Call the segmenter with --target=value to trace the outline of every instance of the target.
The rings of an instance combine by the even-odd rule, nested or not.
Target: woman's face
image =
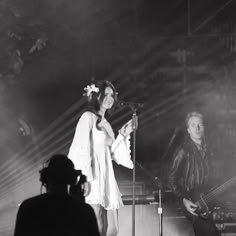
[[[105,109],[108,110],[106,109],[111,109],[114,103],[114,93],[111,87],[106,87],[104,95],[104,98],[101,104],[101,108]]]

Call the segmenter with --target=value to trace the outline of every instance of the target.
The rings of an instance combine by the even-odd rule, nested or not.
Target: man
[[[20,206],[17,217],[14,236],[81,236],[99,236],[96,218],[92,208],[83,202],[71,196],[68,192],[69,186],[75,184],[78,176],[81,172],[74,169],[74,166],[71,160],[69,160],[67,156],[61,155],[55,155],[48,161],[48,165],[40,171],[40,179],[42,183],[46,188],[46,193],[25,200]]]
[[[207,149],[204,137],[204,129],[203,118],[202,114],[196,112],[192,112],[187,114],[185,122],[187,130],[188,136],[183,144],[176,152],[174,156],[169,176],[169,185],[172,191],[177,198],[180,203],[183,207],[184,212],[186,216],[192,223],[194,232],[196,236],[221,236],[217,229],[214,223],[211,215],[205,218],[199,213],[199,207],[196,203],[197,199],[194,199],[199,189],[202,189],[208,185],[209,179],[209,162],[210,154],[208,149]]]

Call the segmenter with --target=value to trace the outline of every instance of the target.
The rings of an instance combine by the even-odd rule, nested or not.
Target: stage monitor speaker
[[[159,235],[159,221],[158,208],[158,204],[148,204],[144,205],[135,205],[135,236],[150,236]],[[163,235],[182,236],[194,236],[191,226],[184,216],[173,215],[169,214],[163,214]],[[127,205],[119,210],[119,231],[118,236],[132,235],[132,205]],[[165,206],[163,206],[164,211]]]
[[[223,233],[222,231],[221,236],[236,236],[236,233]]]
[[[218,228],[221,233],[221,236],[236,236],[236,222],[224,222],[220,223],[216,223],[217,228]]]

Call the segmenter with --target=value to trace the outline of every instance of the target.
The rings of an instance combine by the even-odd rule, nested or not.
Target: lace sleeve
[[[90,112],[85,112],[81,117],[78,122],[75,132],[73,140],[69,150],[68,157],[72,160],[74,164],[76,169],[80,169],[85,176],[86,176],[88,181],[94,180],[93,179],[91,163],[91,141],[92,135],[91,135],[93,124],[93,119],[92,115],[94,115]]]
[[[113,143],[111,148],[112,158],[117,164],[122,165],[130,169],[134,168],[133,167],[133,163],[131,159],[130,140],[130,135],[124,138],[121,134],[119,134],[116,139]]]

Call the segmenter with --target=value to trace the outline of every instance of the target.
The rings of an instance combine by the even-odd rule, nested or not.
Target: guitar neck
[[[236,176],[234,176],[223,184],[218,187],[214,189],[210,192],[204,196],[204,199],[206,203],[209,203],[222,193],[225,191],[236,182]]]

